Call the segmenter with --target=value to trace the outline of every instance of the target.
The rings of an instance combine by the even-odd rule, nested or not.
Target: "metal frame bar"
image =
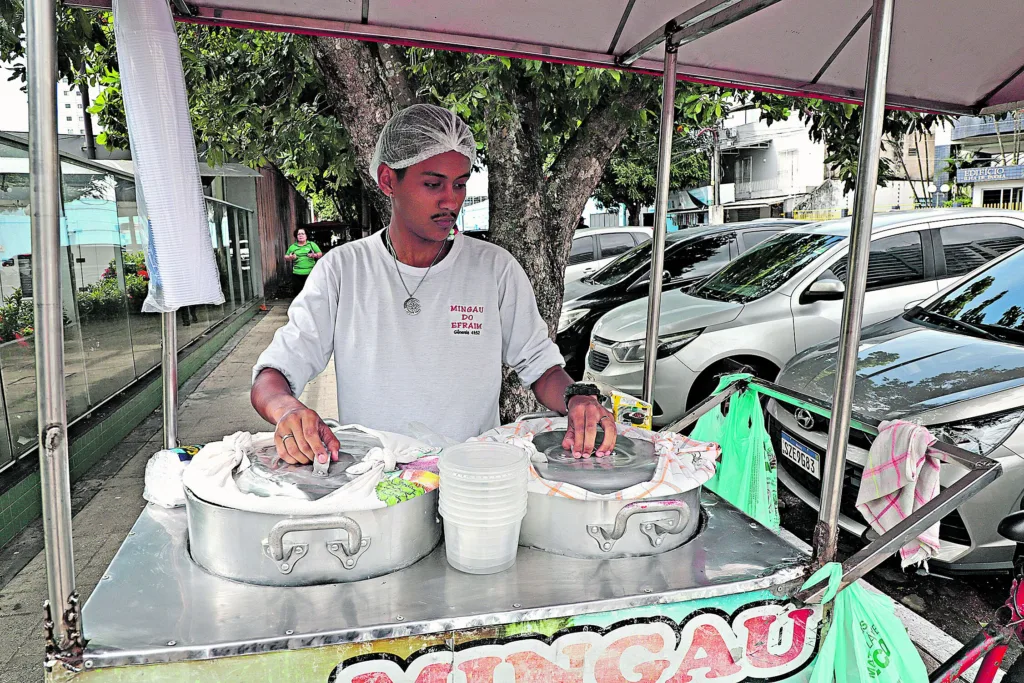
[[[976,105],[979,108],[985,109],[984,104],[988,102],[1000,92],[1011,84],[1015,80],[1024,73],[1024,65],[1022,65],[1007,77],[998,85],[986,94]]]
[[[178,447],[178,373],[177,340],[177,311],[161,313],[161,336],[162,346],[161,367],[162,389],[162,419],[164,448],[169,449]]]
[[[979,111],[980,115],[985,116],[996,115],[1006,113],[1020,109],[1024,109],[1024,100],[1017,100],[1019,101],[1008,102],[1003,104],[984,107]]]
[[[873,0],[865,90],[867,96],[863,110],[856,192],[850,238],[848,291],[844,300],[837,356],[838,360],[833,402],[833,415],[829,428],[818,521],[814,533],[815,560],[823,565],[835,557],[839,529],[840,501],[844,475],[866,286],[868,262],[883,128],[885,93],[895,0]]]
[[[663,283],[664,256],[667,233],[667,218],[671,160],[675,119],[676,62],[677,54],[674,46],[670,45],[666,49],[662,95],[655,211],[655,215],[648,303],[648,311],[644,365],[643,400],[653,404],[657,355],[657,345],[659,329]]]
[[[61,649],[73,643],[77,627],[67,614],[76,615],[75,578],[72,540],[64,356],[63,316],[61,293],[59,220],[61,211],[60,163],[58,150],[56,93],[57,87],[56,0],[30,0],[25,3],[29,110],[29,149],[31,240],[33,251],[32,276],[35,322],[35,350],[40,471],[48,592],[54,641]]]
[[[832,53],[819,70],[810,83],[816,84],[824,75],[838,57],[853,39],[865,23],[867,22],[871,15],[870,8],[860,19]]]
[[[627,5],[623,12],[607,51],[608,55],[613,55],[616,47],[627,22],[631,14],[637,0],[628,0]]]
[[[705,0],[666,24],[664,28],[653,32],[620,56],[618,61],[620,65],[629,66],[663,42],[677,46],[685,45],[713,32],[730,25],[775,3],[780,0]]]

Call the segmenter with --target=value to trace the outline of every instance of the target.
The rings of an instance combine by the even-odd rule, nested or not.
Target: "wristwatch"
[[[597,398],[600,403],[602,396],[598,387],[592,384],[582,383],[575,383],[567,386],[564,396],[564,400],[567,408],[570,399],[576,396],[592,396]]]

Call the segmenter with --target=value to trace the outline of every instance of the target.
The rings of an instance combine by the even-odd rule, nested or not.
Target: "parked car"
[[[579,229],[575,232],[566,270],[565,281],[572,282],[593,273],[636,246],[652,238],[653,232],[649,227],[600,227]]]
[[[996,533],[999,519],[1020,509],[1024,486],[1024,326],[1024,250],[1018,249],[900,316],[864,329],[858,356],[858,377],[854,392],[854,411],[877,420],[905,419],[928,426],[937,436],[962,448],[997,460],[1002,466],[1002,476],[941,521],[939,529],[941,549],[934,563],[955,571],[991,571],[1011,568],[1022,557],[1017,545]],[[769,429],[780,461],[779,477],[783,484],[811,507],[818,508],[828,424],[828,420],[774,401],[769,404]],[[783,370],[778,380],[783,386],[826,400],[832,399],[837,343],[833,341],[798,354]],[[849,440],[846,478],[852,485],[843,489],[840,525],[859,536],[867,527],[854,505],[871,439],[864,433],[853,428]],[[960,247],[967,257],[1003,248],[1002,240],[994,245],[981,230],[975,240]],[[966,472],[959,466],[943,464],[940,485],[948,487]]]
[[[850,218],[794,228],[778,234],[744,254],[686,294],[676,289],[663,296],[655,394],[655,424],[667,425],[714,390],[717,376],[733,368],[736,362],[750,366],[761,378],[774,379],[782,366],[798,352],[838,336],[845,287]],[[903,312],[908,303],[922,301],[970,271],[1024,242],[1024,213],[981,209],[936,209],[875,215],[864,309],[865,325],[883,321]],[[647,304],[644,298],[611,311],[595,324],[585,375],[635,395],[641,389]]]
[[[649,286],[651,243],[645,242],[622,255],[595,273],[566,285],[557,334],[558,345],[566,361],[566,370],[573,377],[580,378],[584,371],[584,360],[589,347],[593,326],[602,315],[622,304],[647,296]],[[781,231],[808,222],[783,219],[767,219],[721,225],[708,228],[693,228],[671,233],[667,236],[664,267],[666,274],[664,284],[665,290],[689,287],[717,271],[740,254]]]

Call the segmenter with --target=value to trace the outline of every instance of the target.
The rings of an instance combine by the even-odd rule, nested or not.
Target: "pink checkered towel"
[[[926,428],[909,422],[898,420],[880,423],[878,436],[871,446],[857,499],[856,507],[875,531],[882,535],[938,495],[940,488],[940,460],[937,453],[932,447],[936,439]],[[938,522],[900,549],[901,563],[904,568],[912,564],[925,562],[936,555],[940,546]]]

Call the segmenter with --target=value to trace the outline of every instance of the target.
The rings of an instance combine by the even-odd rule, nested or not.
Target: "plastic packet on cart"
[[[167,508],[185,506],[184,490],[182,483],[182,473],[185,467],[203,446],[199,445],[160,450],[147,461],[145,472],[143,497],[146,501]]]

